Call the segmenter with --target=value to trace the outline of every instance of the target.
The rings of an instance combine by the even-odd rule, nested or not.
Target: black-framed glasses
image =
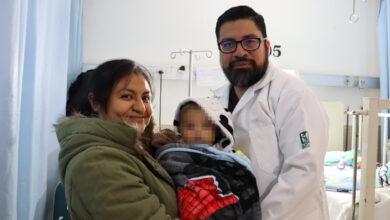
[[[249,38],[246,38],[238,41],[230,39],[231,40],[225,40],[218,43],[219,50],[223,53],[232,53],[236,51],[237,49],[237,44],[240,43],[243,49],[247,51],[253,51],[259,48],[263,40],[268,39],[266,38],[258,38],[253,37]]]

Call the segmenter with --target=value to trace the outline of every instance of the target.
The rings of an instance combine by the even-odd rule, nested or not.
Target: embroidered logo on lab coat
[[[310,147],[310,142],[309,135],[307,131],[304,131],[299,134],[302,147],[302,149],[304,149],[308,147]]]

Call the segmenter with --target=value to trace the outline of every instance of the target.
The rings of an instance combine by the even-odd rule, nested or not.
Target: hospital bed
[[[353,149],[353,161],[353,167],[350,172],[352,184],[350,188],[344,188],[340,190],[345,192],[337,192],[337,190],[328,190],[327,195],[330,218],[332,220],[356,219],[379,220],[389,219],[390,207],[390,187],[378,188],[377,174],[378,132],[379,118],[383,119],[383,127],[381,136],[383,139],[381,147],[382,155],[380,162],[385,165],[388,161],[387,156],[387,123],[390,114],[380,113],[384,109],[390,109],[390,100],[380,100],[376,98],[365,98],[363,101],[363,109],[358,111],[347,111],[346,113],[352,117],[352,146],[357,146],[357,149]],[[359,151],[361,154],[361,169],[357,169],[359,164],[357,159]],[[327,152],[328,156],[336,152]],[[326,173],[326,169],[330,167],[325,167],[325,177],[327,178]],[[330,122],[332,122],[332,116],[330,116]],[[327,172],[332,173],[333,171]]]

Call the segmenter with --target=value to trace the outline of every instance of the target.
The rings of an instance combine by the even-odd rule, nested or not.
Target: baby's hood
[[[178,106],[176,110],[174,122],[173,123],[177,133],[178,131],[180,111],[183,105],[189,102],[193,102],[200,106],[206,113],[215,125],[219,127],[222,134],[222,138],[213,146],[217,148],[224,151],[229,152],[233,150],[234,141],[233,134],[233,124],[231,118],[231,113],[224,109],[222,105],[217,100],[197,97],[196,98],[192,97],[193,98],[188,98],[182,101]]]

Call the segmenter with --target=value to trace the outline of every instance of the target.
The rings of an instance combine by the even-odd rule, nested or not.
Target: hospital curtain
[[[381,98],[386,99],[390,99],[390,66],[389,62],[390,44],[389,46],[390,38],[389,32],[390,30],[390,6],[388,0],[381,0],[380,5],[378,19],[378,24],[377,28],[378,34],[378,46],[379,50],[380,68],[380,92]]]
[[[67,76],[75,71],[79,72],[82,66],[81,53],[81,8],[82,0],[57,1],[49,0],[2,0],[0,10],[0,153],[0,219],[50,219],[55,185],[58,181],[57,162],[59,146],[54,132],[53,125],[60,116],[64,115],[66,98]]]
[[[390,29],[390,9],[389,0],[381,0],[380,2],[377,28],[378,42],[379,55],[380,69],[380,98],[385,99],[390,99],[390,62],[389,64],[390,58],[389,56],[390,52],[390,45],[389,43],[390,37],[389,33]],[[390,129],[388,129],[388,138],[390,135]],[[390,125],[390,123],[387,124]]]

